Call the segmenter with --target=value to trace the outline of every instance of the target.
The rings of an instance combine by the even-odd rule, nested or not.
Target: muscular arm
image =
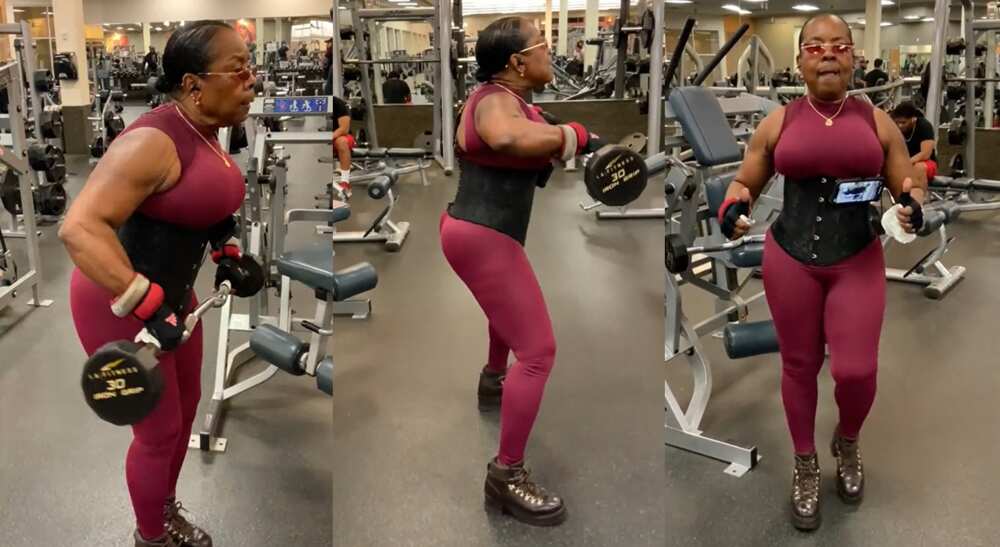
[[[903,190],[903,183],[906,178],[911,179],[912,184],[911,197],[922,204],[925,198],[927,189],[924,177],[918,176],[910,157],[902,133],[887,113],[879,109],[874,109],[875,118],[878,135],[886,154],[883,170],[887,186],[894,198],[898,199]]]
[[[935,140],[926,140],[921,142],[921,148],[920,152],[910,158],[911,163],[920,162],[930,160],[935,148]]]
[[[482,99],[475,110],[475,129],[484,142],[495,151],[520,157],[541,157],[552,156],[560,152],[563,145],[563,133],[559,127],[532,121],[525,117],[518,99],[506,93],[494,93]]]
[[[333,134],[333,140],[345,135],[349,134],[350,130],[351,118],[349,115],[345,115],[338,118],[337,119],[338,126],[335,130]]]
[[[780,108],[770,114],[762,120],[752,135],[744,156],[743,161],[733,181],[727,190],[726,199],[732,198],[737,199],[745,187],[750,191],[751,198],[755,201],[774,173],[773,158],[773,152],[783,123],[784,113],[784,108]]]
[[[59,234],[72,260],[86,276],[115,295],[122,294],[134,278],[135,272],[116,235],[116,229],[126,221],[144,200],[155,192],[164,190],[180,176],[180,165],[173,142],[161,131],[150,128],[140,128],[118,137],[92,172],[83,189],[67,213]]]

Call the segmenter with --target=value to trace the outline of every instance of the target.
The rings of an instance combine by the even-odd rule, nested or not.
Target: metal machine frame
[[[12,153],[4,153],[0,148],[0,162],[17,174],[22,205],[22,214],[20,219],[10,214],[9,229],[0,228],[5,239],[24,239],[26,243],[29,268],[19,274],[18,279],[8,286],[0,286],[0,310],[8,306],[16,296],[17,291],[31,289],[33,297],[27,302],[33,307],[50,307],[54,301],[41,298],[39,287],[42,279],[39,240],[40,233],[37,227],[31,176],[41,183],[43,175],[30,169],[24,157],[26,146],[24,138],[24,119],[12,108],[13,115],[6,116],[11,133],[9,145]],[[20,105],[21,112],[25,112],[24,84],[21,62],[12,62],[0,67],[0,86],[8,89],[9,105]],[[22,37],[18,46],[24,48],[22,57],[25,70],[30,74],[34,73],[35,54],[28,21],[23,21],[18,24],[0,24],[0,35],[16,35]],[[33,105],[41,105],[34,85],[28,87]],[[35,135],[41,142],[41,129],[36,122]]]

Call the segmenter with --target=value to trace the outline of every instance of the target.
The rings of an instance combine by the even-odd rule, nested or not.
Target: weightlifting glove
[[[242,255],[239,245],[239,241],[235,236],[238,228],[235,216],[231,215],[208,230],[208,240],[212,249],[211,256],[212,260],[217,264],[224,258],[238,258]]]
[[[902,207],[910,207],[912,211],[910,218],[910,222],[912,226],[914,233],[919,232],[923,226],[924,218],[921,204],[913,199],[909,192],[903,192],[900,196],[899,202]]]
[[[718,217],[722,233],[728,239],[732,239],[734,235],[737,224],[741,216],[749,216],[750,212],[750,205],[748,202],[739,200],[735,198],[727,198],[719,208]]]
[[[559,159],[565,162],[567,162],[579,155],[592,153],[605,144],[599,137],[587,131],[583,125],[577,122],[570,122],[570,123],[557,126],[563,131],[563,145],[560,152]]]
[[[237,257],[224,257],[220,259],[216,270],[214,286],[217,290],[224,281],[229,281],[232,287],[232,294],[238,297],[249,297],[255,295],[264,287],[265,277],[262,266],[250,255],[242,255]]]
[[[140,274],[137,274],[124,293],[112,301],[112,312],[119,317],[124,317],[130,314],[143,321],[146,329],[159,342],[161,351],[170,351],[174,349],[182,342],[185,328],[177,317],[175,312],[164,304],[165,293],[161,286],[151,282]]]

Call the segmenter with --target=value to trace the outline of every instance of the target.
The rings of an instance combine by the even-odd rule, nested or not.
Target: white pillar
[[[151,23],[142,23],[142,32],[143,44],[142,53],[145,54],[148,50],[151,44]]]
[[[598,28],[599,0],[587,0],[586,4],[585,23],[585,39],[597,38]],[[584,65],[588,68],[594,64],[596,58],[597,46],[584,46]]]
[[[996,50],[997,44],[997,32],[992,30],[987,33],[987,45],[986,66],[987,68],[985,76],[989,78],[995,77],[996,72],[997,60]],[[996,82],[987,82],[984,105],[984,117],[985,127],[989,128],[993,128],[994,110],[993,106],[995,94]]]
[[[280,43],[283,39],[283,21],[280,17],[275,19],[275,25],[276,41],[280,46]]]
[[[558,22],[559,38],[557,48],[557,55],[566,56],[570,53],[567,46],[568,42],[568,0],[560,0],[559,23]]]
[[[544,30],[546,43],[551,51],[553,33],[552,32],[552,0],[546,0],[545,22],[545,26]]]
[[[869,67],[874,68],[874,59],[881,57],[880,48],[880,39],[882,15],[882,8],[880,0],[866,0],[864,47],[865,56],[869,61]]]
[[[60,93],[63,106],[81,106],[90,104],[88,67],[85,40],[83,4],[82,0],[53,0],[53,23],[55,34],[55,44],[56,52],[71,52],[75,54],[78,75],[78,81],[61,81],[60,86]]]

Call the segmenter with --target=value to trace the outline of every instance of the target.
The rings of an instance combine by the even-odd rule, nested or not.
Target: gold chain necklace
[[[819,116],[825,120],[825,126],[829,127],[833,126],[835,118],[839,115],[843,108],[846,103],[847,97],[842,100],[840,106],[837,111],[832,117],[828,117],[822,114],[813,104],[808,96],[806,96],[807,102],[811,107]]]
[[[489,82],[499,87],[517,99],[522,103],[526,105],[528,104],[523,98],[505,86],[499,83],[495,82]]]
[[[201,132],[196,129],[193,125],[181,111],[175,103],[175,109],[179,116],[202,140],[224,163],[227,168],[230,167],[230,163],[226,157],[214,146],[205,137]]]

